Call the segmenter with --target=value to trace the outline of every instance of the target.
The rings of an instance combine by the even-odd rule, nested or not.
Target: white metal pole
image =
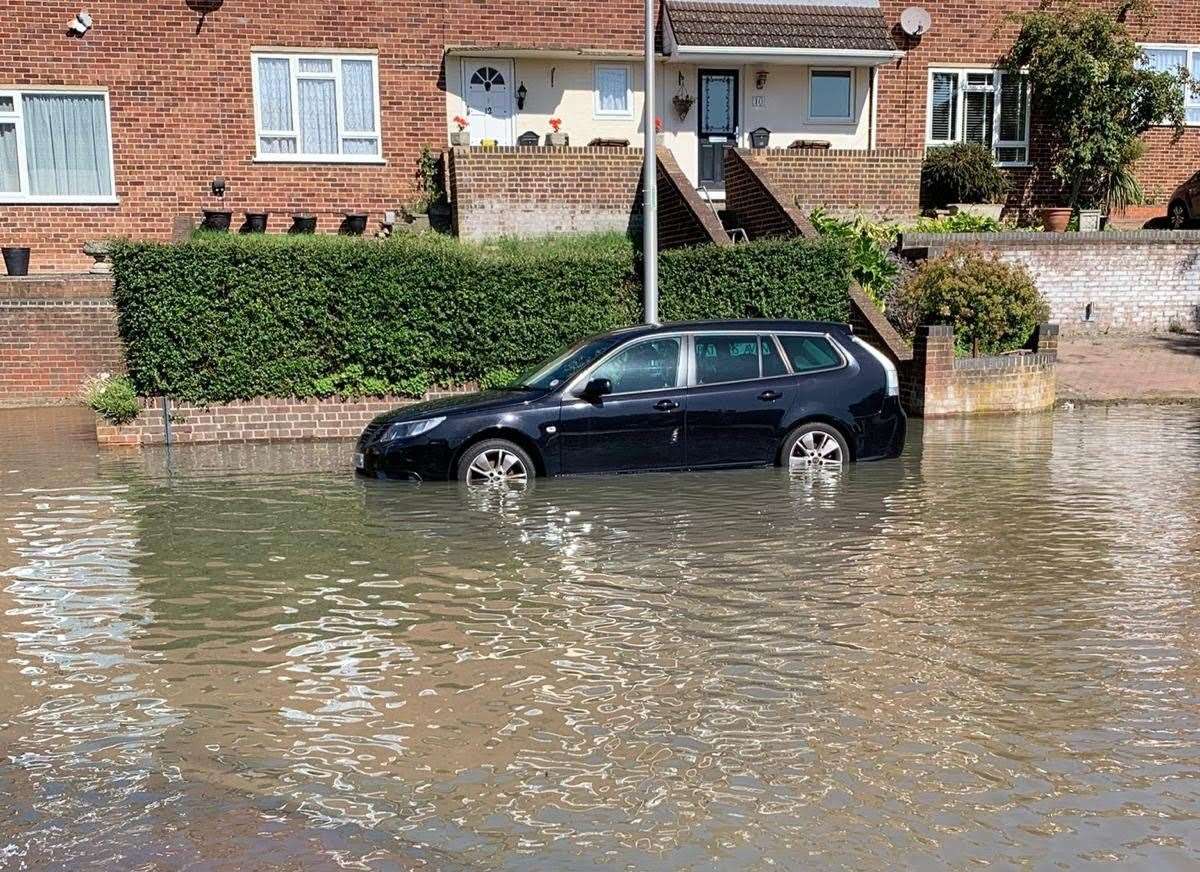
[[[654,0],[644,0],[645,35],[644,46],[644,114],[643,222],[644,300],[644,320],[650,324],[658,324],[657,194],[657,175],[655,113],[656,104],[655,83],[655,41]]]

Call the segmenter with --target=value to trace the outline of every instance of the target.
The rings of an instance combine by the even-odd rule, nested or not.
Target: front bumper
[[[428,481],[435,480],[445,480],[450,477],[451,448],[445,440],[396,440],[391,442],[370,444],[357,448],[356,455],[356,474],[368,478]]]

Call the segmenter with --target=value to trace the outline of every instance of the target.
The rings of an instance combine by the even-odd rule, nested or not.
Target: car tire
[[[842,468],[850,462],[850,450],[845,438],[835,426],[819,422],[811,422],[800,426],[793,430],[784,441],[780,453],[780,464],[794,471]]]
[[[1186,204],[1181,200],[1172,201],[1168,209],[1168,223],[1171,229],[1183,229],[1190,219]]]
[[[456,479],[470,486],[493,484],[525,485],[536,475],[536,467],[528,452],[513,442],[503,439],[488,439],[471,446],[464,452],[456,467]]]

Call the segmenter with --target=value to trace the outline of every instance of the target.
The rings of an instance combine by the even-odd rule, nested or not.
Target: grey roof
[[[789,48],[873,51],[895,51],[896,47],[881,9],[868,0],[834,0],[822,4],[791,2],[758,3],[709,0],[666,0],[665,7],[676,42],[681,46],[710,46],[758,48]]]

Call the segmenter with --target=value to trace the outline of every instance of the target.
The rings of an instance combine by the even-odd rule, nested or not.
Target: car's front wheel
[[[781,451],[781,463],[792,470],[838,469],[850,462],[849,449],[845,439],[835,427],[824,423],[814,422],[797,427],[785,441]]]
[[[457,466],[457,478],[469,485],[500,484],[524,484],[536,474],[534,463],[526,451],[514,443],[503,439],[489,439],[473,445],[464,453]]]

